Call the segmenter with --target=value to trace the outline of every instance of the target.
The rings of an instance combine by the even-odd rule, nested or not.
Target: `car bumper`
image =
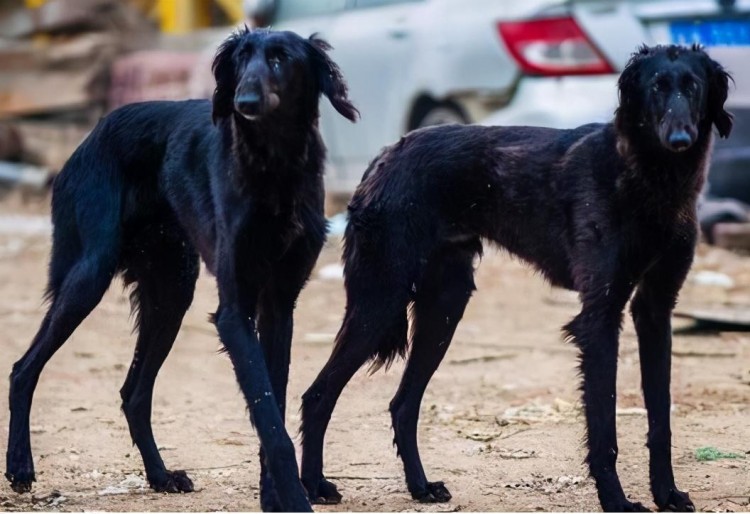
[[[541,126],[556,128],[573,128],[587,123],[611,121],[617,104],[617,74],[598,76],[542,77],[522,77],[519,81],[513,98],[507,105],[479,122],[483,125],[518,125]]]

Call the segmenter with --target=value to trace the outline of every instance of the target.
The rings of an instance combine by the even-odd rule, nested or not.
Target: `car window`
[[[280,21],[311,16],[330,14],[343,10],[346,6],[348,0],[279,0],[276,15],[276,21]]]
[[[420,2],[425,0],[355,0],[354,8],[364,8],[375,7],[394,4],[400,4]]]

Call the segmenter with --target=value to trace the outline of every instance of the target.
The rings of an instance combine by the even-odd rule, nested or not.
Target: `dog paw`
[[[439,503],[448,502],[453,497],[445,486],[443,482],[439,481],[437,482],[428,482],[426,488],[422,491],[412,492],[412,498],[422,503]]]
[[[187,475],[185,471],[180,470],[176,471],[167,471],[166,474],[158,479],[149,479],[150,487],[157,492],[176,493],[186,493],[194,491],[194,486],[192,481]]]
[[[666,502],[657,502],[660,511],[681,512],[695,512],[695,507],[688,494],[675,489],[670,490],[668,498]]]
[[[341,502],[342,496],[338,491],[334,484],[322,478],[311,487],[305,482],[305,488],[311,503],[314,504],[327,505],[338,504]]]
[[[32,487],[32,482],[36,481],[34,471],[29,472],[9,473],[4,474],[10,482],[12,490],[18,493],[26,493],[31,491]]]

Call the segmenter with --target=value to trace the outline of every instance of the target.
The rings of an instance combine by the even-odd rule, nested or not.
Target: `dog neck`
[[[305,164],[308,160],[312,147],[318,139],[317,134],[317,123],[309,124],[298,122],[292,123],[270,116],[264,120],[247,120],[239,115],[234,114],[218,123],[224,148],[231,151],[234,161],[232,172],[233,177],[245,183],[255,182],[261,178],[263,182],[276,181],[286,187],[290,186],[289,181],[294,181],[297,176],[305,172]]]
[[[653,142],[651,138],[640,134],[636,131],[630,131],[634,136],[618,131],[616,125],[616,150],[623,160],[625,169],[618,179],[618,191],[627,196],[637,196],[644,204],[660,211],[677,208],[694,211],[697,199],[705,183],[713,142],[713,136],[710,125],[700,127],[698,139],[692,147],[683,152],[672,152]]]
[[[294,216],[300,206],[293,200],[299,196],[289,192],[309,187],[312,182],[314,186],[322,182],[325,149],[317,127],[317,121],[307,124],[286,122],[281,120],[250,121],[235,114],[218,121],[217,126],[223,152],[228,162],[232,163],[227,172],[232,188],[238,195],[250,198],[257,207],[268,211],[273,216]]]

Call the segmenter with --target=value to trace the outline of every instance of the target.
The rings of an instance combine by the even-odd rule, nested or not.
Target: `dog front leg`
[[[268,369],[275,398],[278,403],[279,411],[283,421],[285,420],[286,394],[290,361],[290,350],[293,327],[292,314],[292,307],[287,307],[275,305],[272,299],[264,298],[262,294],[262,299],[259,303],[258,322],[258,330]],[[271,476],[268,472],[265,453],[261,447],[260,456],[261,462],[260,495],[262,510],[269,511],[277,510],[280,501]]]
[[[275,264],[265,285],[260,293],[257,305],[257,327],[269,372],[274,394],[279,406],[281,417],[285,419],[286,395],[290,363],[290,356],[293,332],[293,313],[297,299],[314,266],[324,241],[323,221],[321,216],[321,227],[316,231],[308,230],[308,236],[295,242],[280,260]],[[265,455],[261,448],[261,471],[260,490],[261,504],[264,509],[273,510],[279,502],[276,489],[265,465]]]
[[[647,510],[641,504],[628,501],[625,495],[616,470],[618,450],[616,432],[616,386],[618,343],[622,306],[614,307],[609,303],[603,304],[587,303],[585,299],[582,311],[564,328],[580,349],[580,367],[583,381],[582,386],[582,398],[586,415],[588,453],[586,458],[591,474],[595,481],[601,506],[606,511],[627,512]]]
[[[691,512],[696,509],[687,493],[677,490],[671,460],[670,388],[672,339],[671,334],[671,313],[680,287],[691,261],[690,254],[684,254],[672,263],[660,262],[644,278],[631,304],[632,315],[638,337],[643,394],[648,416],[649,477],[654,501],[660,510]]]
[[[252,421],[259,437],[265,458],[265,464],[274,482],[281,506],[285,511],[312,511],[299,478],[294,446],[285,428],[284,421],[275,398],[263,350],[257,337],[254,316],[248,317],[248,306],[253,304],[253,295],[239,293],[235,286],[239,282],[229,274],[224,274],[218,273],[220,304],[215,321],[220,338],[232,362],[238,382],[249,408]]]

